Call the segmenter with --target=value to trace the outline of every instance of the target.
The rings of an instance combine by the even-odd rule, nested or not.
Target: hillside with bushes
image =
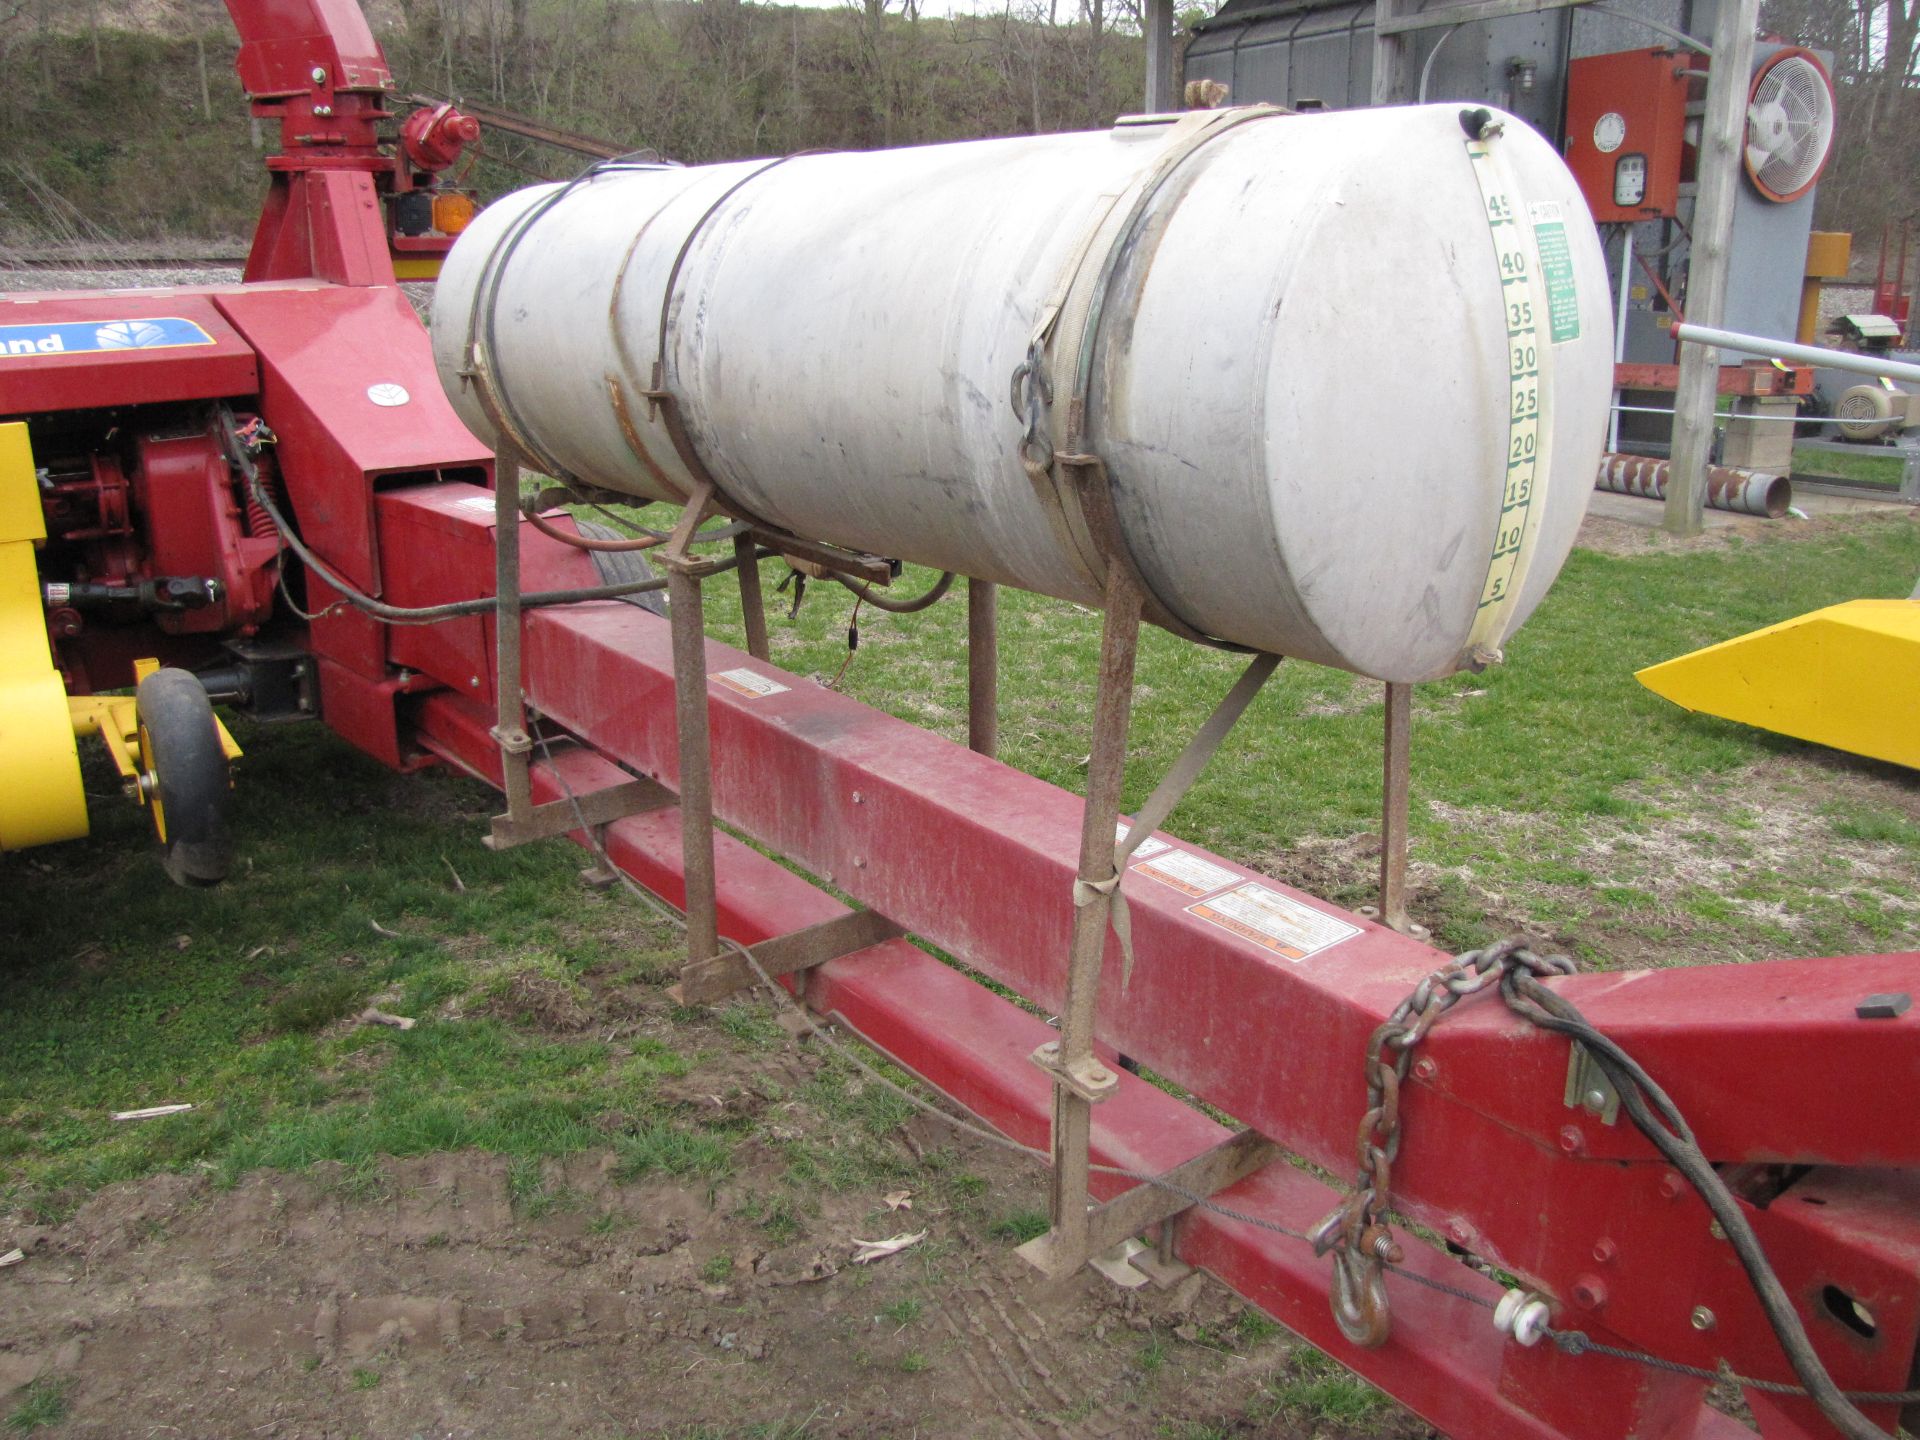
[[[711,0],[402,0],[370,8],[370,19],[395,73],[399,96],[428,91],[515,109],[555,126],[693,163],[819,148],[859,148],[1088,127],[1138,105],[1145,56],[1135,15],[1106,0],[948,20],[890,0],[822,9]],[[0,245],[247,235],[258,211],[263,147],[278,138],[253,127],[231,65],[237,42],[220,4],[167,2],[101,6],[0,0],[0,57],[12,82],[0,90]],[[584,160],[493,132],[467,178],[489,193],[578,169]]]

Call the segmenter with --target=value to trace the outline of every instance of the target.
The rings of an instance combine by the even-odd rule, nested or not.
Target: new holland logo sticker
[[[36,358],[64,354],[155,350],[214,346],[215,340],[199,324],[180,317],[141,317],[100,323],[88,322],[0,325],[0,360]]]

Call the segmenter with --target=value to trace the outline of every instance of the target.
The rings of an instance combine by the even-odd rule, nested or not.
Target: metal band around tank
[[[1146,618],[1183,638],[1219,648],[1243,650],[1206,634],[1182,619],[1149,585],[1130,550],[1113,503],[1110,475],[1104,461],[1086,446],[1087,412],[1099,332],[1115,274],[1134,243],[1159,192],[1184,163],[1209,142],[1243,124],[1293,113],[1278,106],[1250,106],[1226,110],[1194,112],[1175,123],[1153,165],[1130,189],[1132,201],[1122,212],[1116,204],[1103,210],[1087,240],[1073,257],[1057,313],[1043,318],[1052,359],[1052,394],[1066,399],[1049,414],[1056,434],[1049,499],[1057,506],[1078,552],[1101,584],[1108,566],[1123,566],[1141,592]],[[1099,269],[1089,275],[1084,262],[1105,242]],[[1060,470],[1070,470],[1073,478],[1063,483]]]
[[[488,253],[469,305],[464,346],[465,364],[461,378],[471,384],[480,406],[499,434],[542,472],[564,483],[577,480],[533,435],[521,421],[497,380],[497,347],[494,343],[494,307],[504,272],[515,251],[534,225],[581,185],[615,167],[612,163],[597,163],[540,200],[514,220],[503,240]]]
[[[787,534],[784,527],[771,525],[738,503],[719,482],[695,448],[675,395],[667,389],[667,363],[670,340],[670,323],[678,278],[696,240],[716,213],[744,187],[793,159],[830,152],[819,150],[807,150],[776,157],[736,180],[714,199],[686,234],[664,282],[657,334],[657,348],[651,385],[643,394],[661,417],[680,460],[697,485],[706,488],[716,507],[771,535]]]

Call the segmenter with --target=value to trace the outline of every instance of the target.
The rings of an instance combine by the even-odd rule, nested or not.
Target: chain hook
[[[1037,340],[1031,342],[1025,358],[1012,372],[1010,394],[1013,411],[1025,426],[1018,448],[1023,462],[1030,470],[1048,471],[1053,463],[1053,447],[1045,426],[1045,411],[1052,406],[1054,392],[1046,361],[1044,343]]]
[[[1354,1345],[1367,1349],[1378,1348],[1389,1336],[1391,1320],[1381,1261],[1376,1257],[1359,1254],[1350,1246],[1344,1246],[1335,1253],[1330,1300],[1332,1314],[1341,1333]]]
[[[1544,975],[1572,973],[1573,963],[1564,957],[1537,957],[1521,938],[1512,938],[1452,960],[1425,978],[1371,1035],[1364,1059],[1368,1102],[1357,1132],[1358,1173],[1355,1191],[1308,1233],[1316,1254],[1335,1256],[1330,1301],[1340,1331],[1355,1344],[1369,1349],[1383,1343],[1390,1330],[1390,1313],[1382,1276],[1385,1265],[1400,1263],[1404,1255],[1385,1222],[1391,1191],[1391,1167],[1402,1141],[1401,1088],[1415,1050],[1437,1022],[1465,997],[1506,981],[1515,970]],[[1529,1314],[1530,1323],[1544,1323],[1545,1306]]]

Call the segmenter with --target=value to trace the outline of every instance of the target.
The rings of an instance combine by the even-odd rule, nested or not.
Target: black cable
[[[832,572],[832,578],[855,594],[861,601],[889,613],[908,614],[926,610],[943,598],[951,589],[956,579],[955,572],[945,571],[925,593],[907,600],[896,600],[884,596],[865,583],[854,581],[836,571]]]
[[[1820,1411],[1849,1440],[1885,1440],[1886,1432],[1865,1417],[1836,1385],[1813,1348],[1798,1313],[1730,1190],[1710,1163],[1674,1102],[1641,1066],[1584,1018],[1575,1006],[1518,968],[1509,968],[1502,979],[1502,995],[1513,1010],[1538,1027],[1565,1035],[1583,1045],[1614,1087],[1634,1124],[1700,1195],[1734,1249],[1792,1369]]]
[[[235,436],[231,409],[221,405],[216,414],[223,446],[246,480],[249,491],[293,553],[341,595],[345,602],[386,623],[400,625],[430,624],[461,617],[489,613],[498,607],[497,597],[481,597],[426,607],[398,607],[379,600],[356,588],[304,543],[260,479],[258,468]],[[654,577],[646,580],[568,590],[532,592],[521,596],[521,608],[528,609],[612,599],[666,588],[666,577]],[[714,561],[708,573],[724,573],[741,563],[738,555]],[[755,561],[775,552],[756,549]],[[317,613],[326,614],[332,605]]]

